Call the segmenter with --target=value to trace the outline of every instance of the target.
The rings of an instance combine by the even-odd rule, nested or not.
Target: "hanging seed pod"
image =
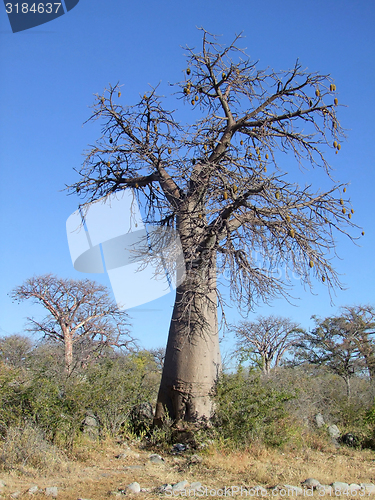
[[[243,146],[244,143],[242,139],[240,142],[241,147],[242,146]]]
[[[336,86],[337,85],[333,84],[333,91],[336,91]]]
[[[338,99],[336,97],[334,100],[334,103],[337,107],[338,103]]]
[[[339,143],[337,146],[337,150],[340,150],[341,149],[341,145]]]
[[[340,205],[344,205],[344,203],[343,199],[340,199]]]
[[[76,189],[76,191],[79,195],[80,191],[80,187],[77,186]]]
[[[324,283],[326,279],[324,275],[322,277],[322,282]]]
[[[330,90],[332,93],[333,89],[333,84],[330,84]]]
[[[122,97],[121,96],[121,92],[118,92],[118,98]]]
[[[139,187],[138,183],[136,183],[135,186],[136,189],[140,188]]]
[[[351,209],[351,213],[354,214],[354,209]]]
[[[365,232],[363,230],[361,234],[362,234],[363,237],[365,234]]]
[[[191,74],[191,69],[188,67],[186,70],[186,74],[189,75]]]
[[[343,214],[347,213],[346,212],[346,208],[343,208],[342,211]]]
[[[156,123],[154,126],[154,132],[156,133],[158,130]]]
[[[318,88],[317,88],[315,92],[316,97],[319,97],[320,96],[320,92]]]
[[[289,234],[290,237],[293,238],[295,237],[295,233],[294,229],[290,229]]]
[[[309,267],[312,268],[314,267],[314,263],[311,259],[309,262]]]
[[[207,151],[208,147],[207,148],[207,144],[204,145],[204,150]]]
[[[109,138],[109,143],[112,144],[113,143],[113,139],[111,138]]]
[[[228,195],[227,191],[224,191],[223,196],[225,201],[226,200],[228,199]]]
[[[147,99],[147,95],[145,93],[143,96],[144,101],[145,100]]]
[[[222,74],[222,79],[225,80],[226,78],[226,74],[224,71]]]
[[[333,143],[333,147],[336,148],[337,148],[338,143],[337,143],[336,139]]]
[[[268,152],[265,156],[265,159],[268,160],[269,158]]]
[[[233,185],[233,191],[235,194],[238,190],[238,187],[235,185]]]
[[[201,219],[202,218],[202,214],[200,214],[197,216]]]
[[[194,98],[191,102],[191,103],[194,107],[195,104],[195,102]]]
[[[171,154],[172,151],[171,148],[168,148],[168,154]]]
[[[346,187],[344,187],[343,190],[344,194],[346,191]]]
[[[289,215],[286,216],[286,220],[289,224],[291,220],[291,219]]]
[[[195,101],[198,102],[199,98],[197,94],[195,97]]]
[[[265,165],[264,170],[264,172],[267,172],[267,167]]]
[[[348,215],[349,220],[350,219],[352,218],[352,214],[350,212]]]
[[[275,197],[278,201],[280,198],[280,192],[278,191],[277,192],[276,190]]]

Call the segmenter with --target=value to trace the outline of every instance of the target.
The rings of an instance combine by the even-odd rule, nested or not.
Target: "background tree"
[[[352,224],[349,199],[342,199],[341,189],[347,189],[330,178],[330,166],[324,152],[330,146],[337,154],[341,148],[339,140],[343,135],[336,113],[338,103],[335,84],[330,76],[306,72],[297,61],[291,71],[260,70],[238,46],[239,35],[227,48],[218,44],[216,38],[203,30],[203,45],[200,53],[188,47],[184,79],[176,84],[176,98],[189,106],[195,115],[187,126],[180,123],[176,112],[168,111],[154,88],[142,94],[138,103],[125,107],[117,103],[121,95],[119,85],[111,86],[97,97],[90,120],[101,119],[102,135],[87,154],[77,182],[70,186],[70,193],[80,194],[85,202],[91,202],[130,187],[146,216],[147,222],[173,228],[180,236],[186,270],[185,280],[177,287],[155,420],[160,421],[167,410],[175,421],[211,416],[212,406],[210,395],[220,369],[217,312],[218,301],[223,304],[218,288],[220,272],[228,271],[232,299],[248,309],[258,300],[285,294],[290,278],[271,273],[278,265],[287,266],[300,275],[302,282],[311,286],[313,277],[324,281],[329,288],[340,284],[330,260],[335,245],[334,231],[346,232]],[[290,169],[292,157],[299,166],[321,167],[332,181],[331,187],[325,191],[308,186],[302,187],[288,178],[285,169]],[[263,259],[263,263],[256,262],[254,252]]]
[[[28,358],[34,347],[34,343],[31,338],[24,335],[15,334],[5,337],[0,337],[0,360],[6,364],[14,368],[21,368],[25,367]]]
[[[313,316],[316,326],[311,332],[305,334],[303,341],[298,345],[297,354],[297,360],[317,365],[325,366],[332,372],[341,377],[345,381],[347,392],[348,399],[351,394],[351,387],[350,382],[353,376],[363,369],[364,365],[361,359],[360,352],[353,336],[346,331],[338,328],[337,317],[327,318],[323,320]]]
[[[268,375],[272,368],[278,367],[284,355],[300,338],[304,331],[299,325],[286,318],[271,316],[266,317],[260,316],[253,322],[243,321],[234,329],[238,340],[237,345],[237,349],[246,356],[253,354],[260,356],[262,362],[261,364],[263,372]]]
[[[28,317],[30,324],[29,332],[42,333],[45,337],[64,345],[66,374],[70,375],[77,364],[85,362],[95,353],[99,353],[108,346],[125,347],[130,347],[133,341],[129,335],[128,315],[124,311],[120,311],[117,306],[109,297],[107,288],[89,280],[71,280],[58,278],[53,275],[50,274],[31,278],[11,292],[11,296],[14,300],[21,301],[31,299],[36,303],[43,305],[49,313],[41,322]],[[74,360],[74,346],[81,355]]]
[[[342,336],[353,339],[361,356],[363,359],[371,380],[375,380],[375,343],[374,339],[375,331],[375,311],[373,306],[368,305],[366,306],[350,306],[342,308],[342,312],[335,320],[335,328],[340,331]]]

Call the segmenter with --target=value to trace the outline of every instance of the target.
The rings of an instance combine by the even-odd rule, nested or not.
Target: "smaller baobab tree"
[[[34,303],[39,303],[48,310],[49,314],[40,321],[28,317],[30,325],[28,331],[44,334],[44,338],[50,339],[64,345],[66,373],[69,377],[76,366],[88,361],[95,353],[99,353],[109,346],[130,348],[134,344],[134,340],[129,336],[129,325],[127,313],[120,310],[114,302],[109,298],[107,288],[87,279],[83,280],[62,279],[50,274],[31,278],[11,292],[11,297],[19,302],[25,300],[32,299]],[[73,356],[75,350],[77,355]]]
[[[234,328],[237,338],[237,350],[245,355],[254,354],[261,357],[262,364],[262,369],[264,374],[269,375],[272,368],[278,367],[285,353],[297,343],[304,331],[298,324],[293,322],[287,318],[277,317],[272,315],[267,317],[260,316],[253,322],[244,321]]]

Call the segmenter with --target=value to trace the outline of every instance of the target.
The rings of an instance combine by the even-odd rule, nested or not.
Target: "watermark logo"
[[[75,212],[67,219],[66,226],[69,248],[74,268],[80,272],[91,273],[103,273],[107,271],[117,304],[122,309],[126,309],[147,303],[168,293],[182,283],[185,277],[185,267],[182,247],[178,233],[171,228],[144,224],[133,189],[126,189],[120,193],[114,194],[84,206]]]
[[[4,3],[11,26],[12,32],[14,33],[26,30],[53,20],[63,15],[72,9],[78,4],[79,0],[62,0],[58,2],[41,1],[23,0],[18,1],[16,0],[4,0]]]

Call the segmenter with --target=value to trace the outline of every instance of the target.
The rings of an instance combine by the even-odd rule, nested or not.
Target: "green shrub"
[[[270,383],[258,374],[247,374],[240,368],[235,374],[223,374],[217,386],[216,405],[216,414],[214,418],[214,424],[217,436],[229,444],[233,442],[234,446],[247,447],[252,441],[261,440],[264,444],[272,446],[279,446],[288,440],[290,436],[290,430],[284,425],[287,414],[284,404],[296,396],[290,392],[274,389]]]

